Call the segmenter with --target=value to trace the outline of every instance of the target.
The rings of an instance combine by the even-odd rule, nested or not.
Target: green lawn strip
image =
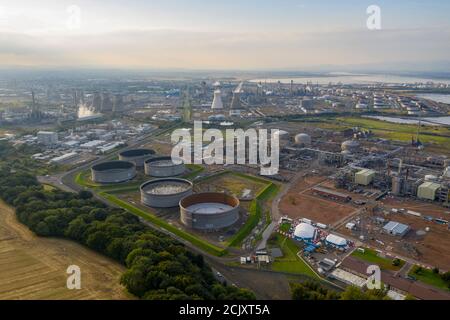
[[[203,171],[204,171],[204,167],[201,166],[196,164],[188,164],[185,166],[191,170],[191,171],[183,176],[184,179],[192,180],[196,177]]]
[[[257,194],[255,198],[251,203],[249,209],[249,216],[245,224],[228,242],[228,246],[236,247],[240,247],[242,242],[251,232],[255,228],[259,222],[261,218],[262,213],[261,202],[265,201],[275,194],[278,190],[278,186],[271,182],[267,186]]]
[[[130,212],[131,213],[143,218],[151,223],[164,229],[170,232],[191,243],[201,249],[207,252],[216,256],[224,256],[227,252],[223,249],[213,245],[193,235],[176,228],[168,223],[152,214],[151,214],[132,205],[127,202],[120,199],[113,195],[104,192],[100,192],[99,195],[109,201]]]
[[[435,273],[431,270],[430,269],[422,268],[419,274],[415,272],[417,272],[419,268],[418,266],[414,266],[410,271],[408,274],[409,276],[413,277],[419,281],[432,286],[442,289],[446,291],[450,291],[450,289],[447,283],[441,278],[439,274]]]
[[[289,232],[289,231],[291,227],[291,223],[285,222],[286,223],[282,223],[279,228],[280,231],[285,232]]]
[[[276,243],[282,251],[284,256],[279,258],[276,258],[272,265],[272,270],[279,272],[293,273],[306,275],[316,279],[321,279],[311,268],[308,264],[297,256],[297,252],[301,249],[290,239],[280,235],[276,235]]]
[[[89,173],[89,171],[80,171],[75,177],[75,183],[83,187],[92,188],[100,187],[100,185],[98,184],[93,183],[87,180],[87,176]]]
[[[394,266],[393,263],[393,259],[388,258],[380,257],[375,250],[364,248],[364,253],[358,250],[355,250],[351,255],[354,257],[367,262],[373,263],[377,265],[382,269],[387,270],[397,271],[401,269],[405,263],[406,262],[400,259],[400,263],[398,266]]]

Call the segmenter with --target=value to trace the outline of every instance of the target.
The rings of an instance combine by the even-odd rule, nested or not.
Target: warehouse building
[[[393,221],[389,221],[383,228],[383,231],[391,235],[402,237],[409,231],[409,226],[398,222]]]
[[[367,186],[368,185],[372,182],[374,178],[376,173],[374,170],[368,169],[364,169],[356,173],[355,174],[355,183],[361,185]]]
[[[38,143],[45,145],[53,145],[58,143],[58,135],[56,132],[44,131],[39,131],[37,134],[37,139]]]
[[[437,183],[428,181],[420,185],[418,188],[417,194],[418,198],[428,200],[434,201],[436,198],[437,193],[441,186]]]
[[[312,190],[315,195],[320,195],[320,196],[329,198],[333,200],[344,202],[347,202],[351,200],[351,197],[346,194],[341,193],[336,191],[325,188],[319,187],[314,187]]]

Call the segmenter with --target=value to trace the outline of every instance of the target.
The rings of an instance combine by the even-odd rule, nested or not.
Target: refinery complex
[[[216,279],[254,290],[260,298],[289,298],[289,291],[281,287],[292,277],[315,279],[338,291],[354,286],[366,291],[370,276],[365,271],[374,261],[380,263],[384,292],[389,299],[402,300],[412,296],[416,299],[450,299],[449,291],[425,281],[419,272],[442,275],[449,270],[450,242],[450,135],[448,117],[450,105],[433,99],[433,92],[448,92],[450,88],[446,82],[391,83],[387,82],[359,83],[334,82],[331,76],[326,84],[297,79],[284,81],[258,78],[259,75],[225,78],[196,75],[189,80],[154,80],[128,79],[124,82],[87,80],[74,87],[69,83],[44,83],[37,81],[34,85],[15,83],[15,99],[19,98],[21,107],[5,107],[1,114],[2,140],[15,146],[34,150],[26,158],[41,167],[50,168],[47,174],[38,175],[38,182],[70,192],[89,191],[105,205],[124,210],[136,216],[141,223],[178,241],[194,252],[204,255],[213,266]],[[231,153],[232,162],[210,162],[215,156],[231,157],[223,148],[223,154],[208,154],[214,140],[205,138],[211,128],[222,135],[218,142],[228,143],[227,130],[246,132],[268,130],[278,142],[278,166],[274,172],[262,174],[263,164],[237,161],[238,151]],[[263,138],[247,136],[243,154],[248,158]],[[192,147],[191,154],[175,156],[171,153],[176,145]],[[171,135],[176,131],[193,138],[188,142],[175,141]],[[6,93],[1,97],[6,105],[14,98]],[[5,92],[9,92],[11,84],[7,81],[0,84]],[[200,153],[195,152],[196,139],[201,138]],[[272,285],[279,275],[284,280],[279,285]],[[273,287],[273,291],[261,290],[261,284]],[[249,280],[239,272],[248,272],[253,275]],[[194,130],[200,121],[202,128],[199,133]],[[266,151],[274,151],[275,146],[270,143]]]

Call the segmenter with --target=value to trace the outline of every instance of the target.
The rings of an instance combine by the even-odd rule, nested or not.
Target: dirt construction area
[[[50,300],[71,299],[127,299],[132,298],[119,283],[120,276],[125,271],[125,267],[78,244],[67,240],[37,237],[28,228],[17,221],[13,210],[0,201],[0,299],[46,299]],[[68,275],[66,271],[69,265],[78,265],[81,270],[81,290],[68,290],[66,284]]]
[[[316,176],[307,176],[296,182],[282,198],[279,205],[280,213],[294,219],[303,218],[307,218],[317,222],[329,225],[333,225],[351,214],[357,209],[348,204],[335,201],[314,195],[310,188],[321,185],[326,181],[326,177]]]

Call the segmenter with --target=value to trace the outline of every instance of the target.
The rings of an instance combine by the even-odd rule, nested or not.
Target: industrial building
[[[359,151],[360,145],[358,141],[354,140],[346,140],[341,144],[341,148],[342,152],[354,153],[355,152]]]
[[[329,198],[334,200],[343,202],[347,202],[351,200],[351,197],[346,194],[341,193],[336,191],[320,187],[313,187],[312,190],[314,194]]]
[[[368,169],[364,169],[355,173],[355,183],[361,185],[367,186],[368,185],[372,182],[374,178],[376,173],[374,170]]]
[[[147,206],[161,208],[169,208],[178,206],[181,199],[192,194],[193,192],[193,183],[185,179],[169,178],[164,178],[162,179],[157,179],[148,181],[141,185],[140,189],[141,195],[141,203]]]
[[[119,183],[127,181],[133,179],[136,175],[136,167],[134,163],[123,161],[108,161],[110,162],[105,162],[95,165],[91,168],[91,178],[93,182],[98,183],[104,184],[115,183]]]
[[[402,237],[409,231],[409,226],[398,222],[393,221],[389,221],[383,228],[383,231],[391,235]]]
[[[146,160],[152,157],[155,153],[155,151],[150,149],[131,149],[133,150],[128,150],[124,151],[119,154],[119,160],[132,162],[135,163],[136,167],[142,168],[144,165],[145,160]]]
[[[193,194],[184,198],[180,202],[180,221],[186,226],[193,229],[204,230],[216,230],[231,226],[239,220],[239,211],[240,203],[238,198],[224,193],[207,192],[203,193]]]
[[[44,131],[39,131],[37,134],[37,139],[38,143],[45,145],[53,145],[58,143],[58,135],[56,132]]]
[[[185,164],[181,158],[177,158],[173,159],[172,157],[168,156],[164,156],[162,157],[154,157],[146,160],[144,164],[145,169],[145,173],[150,176],[157,177],[168,177],[180,175],[185,172]]]
[[[440,184],[429,181],[422,183],[418,188],[417,193],[417,198],[422,199],[434,201],[436,198],[437,193],[440,187]]]
[[[310,242],[312,242],[315,237],[317,232],[316,228],[311,225],[307,223],[301,223],[296,226],[296,227],[294,231],[294,239],[301,241]]]

